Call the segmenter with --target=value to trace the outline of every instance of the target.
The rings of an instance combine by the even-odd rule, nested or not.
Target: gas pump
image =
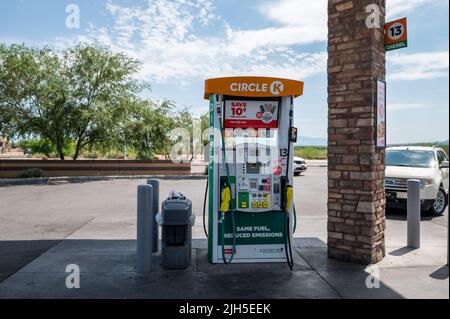
[[[205,80],[205,97],[210,103],[210,138],[208,176],[208,258],[211,263],[286,262],[292,270],[293,262],[291,246],[293,211],[292,199],[293,195],[293,145],[297,138],[297,129],[293,127],[293,99],[303,94],[303,82],[286,79],[263,77],[227,77]]]

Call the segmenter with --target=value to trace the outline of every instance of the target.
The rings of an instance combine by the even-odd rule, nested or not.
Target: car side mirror
[[[449,161],[444,161],[440,164],[440,168],[442,169],[447,168],[449,168]]]

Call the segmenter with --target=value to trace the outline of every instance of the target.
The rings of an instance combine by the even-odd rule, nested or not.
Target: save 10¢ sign
[[[256,129],[261,128],[269,129],[278,127],[278,108],[279,106],[278,101],[274,101],[236,100],[226,100],[225,105],[225,121],[224,119],[225,128],[244,128],[242,129],[252,128]]]
[[[407,47],[407,19],[405,18],[392,21],[385,24],[384,33],[385,31],[385,45],[386,51],[390,51]]]

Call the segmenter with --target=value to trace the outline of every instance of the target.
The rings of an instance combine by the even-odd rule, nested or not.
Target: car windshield
[[[435,164],[434,151],[405,150],[386,150],[386,165],[389,166],[421,167],[424,168],[433,167]]]

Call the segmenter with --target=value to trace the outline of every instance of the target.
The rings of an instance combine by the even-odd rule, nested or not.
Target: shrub
[[[22,178],[34,178],[43,177],[44,173],[42,169],[36,168],[31,168],[22,172],[19,177]]]
[[[29,140],[23,140],[19,142],[20,147],[24,149],[31,149],[31,153],[34,154],[43,154],[49,157],[51,153],[55,152],[54,146],[53,146],[51,142],[45,139],[33,139]]]

